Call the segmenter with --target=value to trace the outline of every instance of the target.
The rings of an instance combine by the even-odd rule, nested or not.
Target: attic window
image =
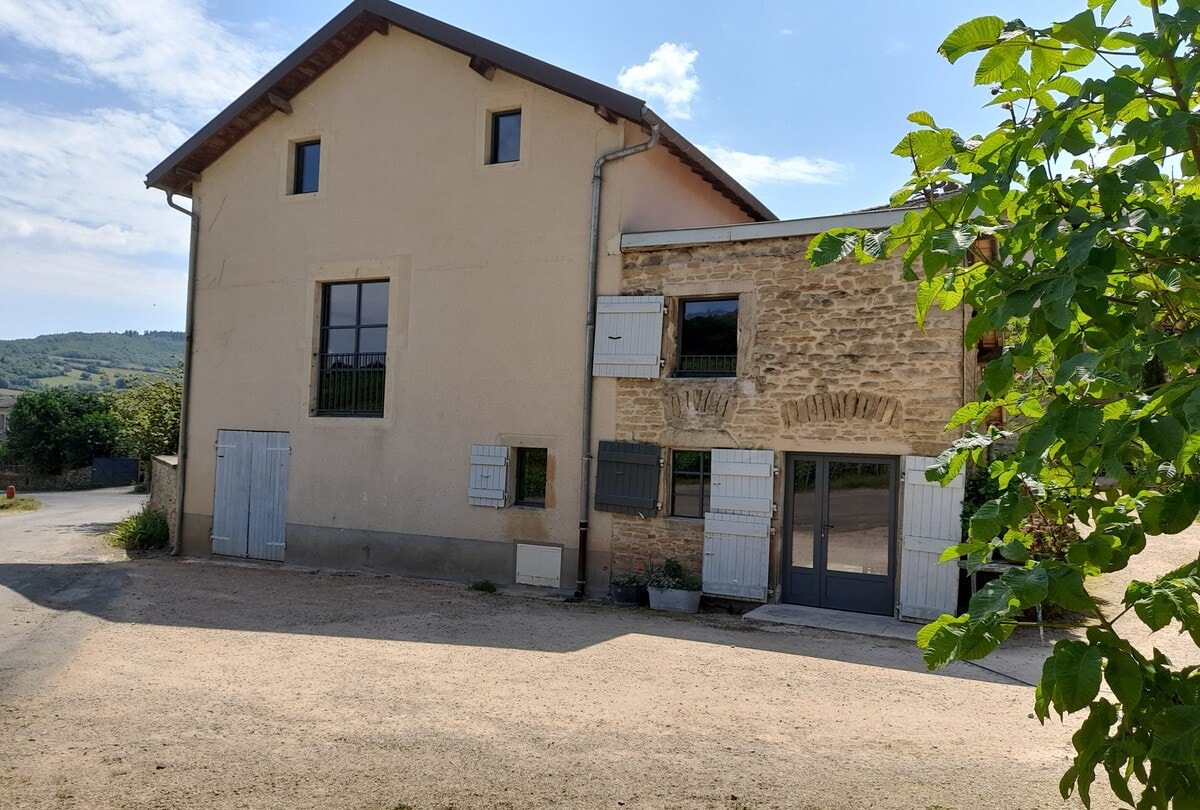
[[[520,159],[521,121],[521,109],[493,113],[490,118],[490,141],[488,163],[492,164],[516,162]]]
[[[295,143],[294,151],[292,194],[304,194],[317,192],[319,185],[320,153],[320,140]]]

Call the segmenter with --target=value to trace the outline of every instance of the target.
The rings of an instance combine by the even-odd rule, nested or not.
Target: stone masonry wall
[[[170,542],[173,547],[176,540],[177,495],[178,473],[178,457],[173,455],[152,456],[149,505],[164,512],[167,516]]]
[[[964,366],[975,361],[962,350],[962,312],[930,311],[924,333],[914,323],[915,284],[903,280],[899,259],[861,266],[852,261],[813,270],[803,258],[809,238],[789,237],[625,253],[621,294],[663,294],[667,304],[663,350],[667,368],[659,380],[622,379],[618,381],[616,438],[659,443],[666,449],[727,447],[812,452],[937,455],[949,441],[942,428],[963,400]],[[737,378],[672,378],[680,301],[686,298],[739,297]],[[702,557],[703,521],[669,518],[669,455],[661,486],[663,509],[655,518],[614,515],[614,572],[670,557],[699,572]],[[772,583],[777,583],[777,547],[772,549]],[[781,476],[777,477],[777,503],[781,503]]]

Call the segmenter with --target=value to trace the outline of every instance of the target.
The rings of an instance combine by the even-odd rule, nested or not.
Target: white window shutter
[[[774,466],[774,452],[769,450],[713,449],[711,457],[711,485],[710,508],[714,512],[772,516],[773,512]]]
[[[925,470],[937,461],[933,457],[908,456],[905,461],[905,474],[903,486],[903,541],[900,574],[900,619],[932,620],[944,613],[956,613],[960,569],[955,562],[938,563],[941,553],[961,540],[961,516],[966,476],[962,472],[944,488],[940,483],[925,481]]]
[[[746,515],[709,512],[705,514],[704,535],[704,552],[702,572],[703,589],[705,593],[765,602],[767,598],[771,517],[764,515]]]
[[[644,378],[657,379],[660,373],[664,304],[664,296],[599,296],[597,300],[597,319],[595,335],[592,372],[594,376]]]
[[[470,481],[468,496],[469,504],[482,506],[503,507],[508,505],[508,474],[509,450],[508,446],[484,445],[472,445],[471,454]]]

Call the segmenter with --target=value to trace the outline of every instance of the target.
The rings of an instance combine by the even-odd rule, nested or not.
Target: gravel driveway
[[[449,808],[481,807],[942,808],[1060,808],[1056,782],[1070,761],[1070,727],[1031,720],[1032,688],[966,664],[929,675],[912,646],[903,642],[803,629],[759,630],[732,616],[675,617],[601,606],[469,591],[458,585],[152,557],[128,560],[76,531],[70,551],[44,562],[12,559],[0,540],[0,644],[26,643],[35,636],[64,639],[66,653],[42,650],[15,668],[0,662],[0,806],[48,808]],[[53,535],[53,504],[39,518]],[[11,523],[0,521],[0,538],[10,536]]]

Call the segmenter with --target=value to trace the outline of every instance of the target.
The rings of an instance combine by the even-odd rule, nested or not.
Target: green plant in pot
[[[698,576],[684,569],[680,563],[673,559],[666,559],[661,567],[652,568],[647,574],[647,584],[651,609],[687,613],[698,613],[702,583]]]

